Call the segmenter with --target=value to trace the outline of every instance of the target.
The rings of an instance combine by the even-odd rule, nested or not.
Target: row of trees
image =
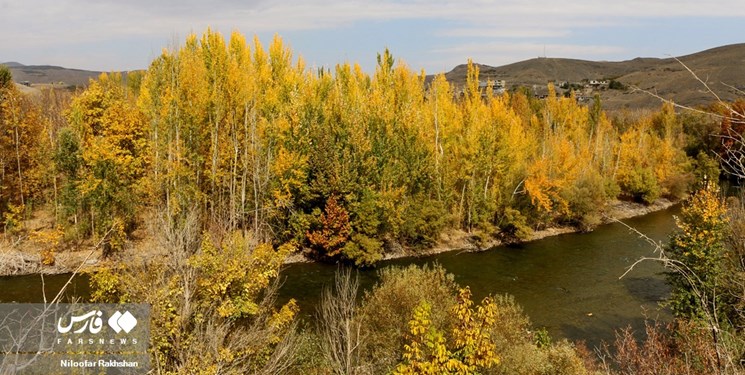
[[[592,228],[605,202],[620,196],[650,202],[661,196],[681,196],[691,182],[691,163],[681,148],[687,139],[672,107],[638,119],[626,129],[616,128],[598,107],[579,106],[574,99],[553,96],[542,102],[518,92],[497,97],[483,96],[478,87],[478,68],[471,66],[462,96],[440,75],[430,82],[395,61],[388,51],[379,56],[375,73],[370,77],[357,66],[339,65],[333,70],[309,70],[276,37],[266,51],[257,39],[251,45],[235,32],[227,43],[220,34],[208,30],[201,39],[191,35],[181,49],[165,52],[154,61],[142,79],[126,86],[119,75],[104,75],[74,100],[66,114],[67,126],[58,133],[53,166],[61,181],[60,202],[64,224],[76,226],[78,236],[110,236],[109,246],[116,249],[134,228],[141,208],[157,208],[168,212],[175,226],[191,207],[199,207],[205,227],[217,224],[236,230],[251,231],[253,238],[278,244],[291,241],[312,251],[316,256],[370,264],[381,258],[386,241],[415,247],[433,244],[444,229],[480,230],[485,235],[525,237],[532,229],[563,222]]]
[[[267,50],[257,39],[250,44],[237,32],[227,40],[209,29],[201,38],[191,35],[180,49],[163,52],[144,74],[130,73],[125,82],[119,74],[103,75],[72,101],[63,113],[63,124],[52,114],[14,116],[21,106],[4,99],[2,151],[3,189],[0,210],[8,217],[22,205],[35,183],[53,184],[56,217],[69,238],[103,237],[107,251],[121,248],[146,212],[166,211],[172,226],[182,226],[186,213],[197,207],[203,228],[216,226],[247,232],[258,242],[293,243],[317,257],[369,265],[381,258],[387,244],[399,243],[412,248],[431,246],[445,230],[460,229],[486,236],[527,237],[532,229],[563,223],[590,229],[598,223],[604,204],[618,196],[650,203],[661,196],[682,197],[692,180],[693,163],[683,150],[689,139],[672,107],[622,123],[609,120],[597,102],[593,107],[579,106],[574,98],[533,99],[520,91],[496,97],[479,90],[478,68],[469,64],[468,81],[461,92],[439,75],[431,80],[395,62],[388,50],[379,56],[375,74],[367,75],[357,65],[342,64],[333,69],[308,69],[276,36]],[[35,178],[33,171],[45,171],[46,179]],[[17,93],[12,87],[3,92]]]

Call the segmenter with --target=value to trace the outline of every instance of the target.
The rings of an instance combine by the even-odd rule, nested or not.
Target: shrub
[[[400,231],[400,240],[407,245],[414,245],[421,248],[425,248],[436,243],[442,230],[446,223],[446,211],[443,207],[441,202],[434,200],[414,198],[412,203],[408,205],[404,215],[407,219],[402,223]]]
[[[364,266],[371,265],[382,259],[383,249],[381,241],[367,236],[363,234],[353,234],[351,240],[347,242],[343,249],[343,252],[348,259],[353,260],[356,266]]]
[[[3,65],[0,65],[0,89],[10,86],[12,83],[12,74],[10,70],[7,66]]]
[[[614,345],[615,353],[611,354],[606,350],[614,365],[618,370],[611,373],[623,375],[685,374],[698,375],[721,373],[716,358],[716,350],[710,343],[707,332],[682,321],[678,321],[665,327],[655,322],[646,322],[646,339],[639,343],[630,327],[617,332]]]
[[[563,191],[563,198],[568,202],[570,214],[568,218],[571,223],[578,226],[582,231],[590,231],[601,222],[599,211],[603,206],[606,200],[604,180],[599,174],[589,173],[580,178],[573,184]]]
[[[627,173],[619,177],[619,185],[623,192],[635,200],[650,203],[654,202],[661,195],[661,190],[656,178],[654,172],[651,168],[637,166]]]
[[[357,308],[358,279],[356,274],[353,278],[349,269],[336,273],[335,280],[333,287],[326,288],[323,292],[317,315],[317,334],[320,339],[321,353],[335,374],[343,375],[359,373],[363,366],[360,360],[360,355],[363,339],[361,322],[356,312]]]
[[[267,373],[276,374],[285,373],[293,361],[296,348],[295,321],[297,306],[293,299],[279,308],[276,299],[279,284],[275,281],[284,256],[291,250],[285,247],[276,252],[267,244],[255,245],[240,233],[221,235],[199,235],[195,219],[188,221],[178,232],[168,225],[158,229],[169,255],[162,264],[156,261],[140,262],[128,261],[129,267],[103,269],[91,276],[92,298],[93,302],[114,303],[134,301],[151,305],[150,330],[152,363],[158,363],[162,373],[175,374],[193,373],[198,370],[208,373]],[[222,236],[225,241],[213,241]]]
[[[678,232],[672,235],[667,250],[673,263],[667,266],[672,270],[668,274],[668,280],[672,287],[669,303],[676,317],[703,318],[721,313],[722,305],[720,290],[725,273],[723,268],[724,246],[727,224],[726,208],[719,196],[719,189],[710,185],[694,193],[686,203],[676,221]]]
[[[454,320],[446,333],[435,328],[430,320],[431,306],[427,301],[421,301],[413,313],[413,317],[409,322],[410,331],[407,335],[408,340],[405,349],[402,362],[398,364],[393,374],[475,374],[494,367],[500,361],[494,344],[490,339],[489,330],[497,324],[497,306],[491,297],[484,298],[480,305],[473,307],[470,290],[466,287],[458,292],[458,303],[450,308],[454,315]]]
[[[393,267],[384,269],[379,272],[380,282],[365,294],[360,311],[367,334],[367,345],[364,355],[378,372],[385,373],[393,369],[402,357],[405,336],[409,329],[408,323],[415,308],[423,301],[428,301],[431,305],[430,319],[434,328],[444,330],[451,318],[450,307],[456,303],[457,284],[453,280],[453,276],[446,273],[445,269],[438,265],[421,267],[411,266],[404,268]]]
[[[508,207],[506,207],[499,224],[502,234],[510,238],[515,238],[521,240],[529,238],[532,233],[532,230],[529,225],[526,217],[518,210]]]
[[[500,364],[485,373],[490,374],[509,375],[558,374],[582,374],[587,373],[583,358],[575,349],[573,345],[563,340],[553,344],[545,329],[533,330],[530,320],[524,313],[522,309],[510,295],[499,295],[494,297],[498,314],[496,319],[499,323],[492,327],[490,334],[491,339],[501,360]]]
[[[422,267],[390,268],[380,271],[381,281],[370,291],[365,294],[360,311],[367,340],[363,356],[375,373],[387,373],[395,368],[406,352],[409,356],[406,364],[427,367],[432,364],[423,356],[416,357],[412,345],[417,342],[423,353],[436,347],[445,351],[432,356],[445,360],[446,354],[459,346],[454,327],[465,327],[463,321],[464,305],[458,305],[458,294],[459,287],[440,265]],[[528,318],[511,295],[495,295],[474,310],[490,311],[495,324],[489,324],[487,330],[488,342],[484,342],[499,359],[499,364],[490,367],[477,365],[484,374],[588,374],[585,363],[586,358],[579,354],[573,345],[565,341],[554,343],[544,339],[541,346],[536,344],[537,337]],[[454,366],[450,373],[457,373],[458,366],[467,364],[465,357],[454,361],[445,361]],[[412,322],[418,327],[419,336],[412,334],[410,330]],[[456,305],[462,308],[453,309]]]
[[[614,80],[611,80],[609,83],[608,88],[612,90],[625,90],[626,88],[626,86],[622,83],[618,81]]]

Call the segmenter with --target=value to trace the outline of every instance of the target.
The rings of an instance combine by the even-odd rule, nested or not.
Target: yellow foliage
[[[556,192],[556,187],[553,181],[550,180],[547,175],[548,161],[544,159],[540,159],[531,165],[528,170],[528,177],[525,181],[525,188],[527,193],[531,200],[531,203],[540,209],[546,212],[550,212],[553,207],[552,197]]]
[[[191,258],[190,264],[200,271],[198,282],[201,292],[204,296],[203,303],[215,306],[219,316],[228,318],[236,318],[253,315],[259,312],[258,296],[277,276],[285,257],[295,248],[290,245],[281,246],[277,251],[269,244],[251,245],[250,240],[241,231],[236,231],[220,244],[215,244],[209,235],[205,235],[203,239],[200,252]]]
[[[49,143],[43,142],[46,129],[38,106],[28,97],[16,88],[15,84],[11,84],[0,88],[0,216],[4,217],[11,209],[11,205],[16,208],[25,206],[30,199],[40,196],[43,186],[43,178],[49,171],[45,145]],[[20,230],[20,225],[14,225],[11,217],[5,217],[7,229]],[[16,214],[9,212],[12,216]]]
[[[102,74],[97,81],[91,81],[88,89],[73,99],[66,116],[80,144],[79,155],[64,155],[80,161],[80,166],[66,167],[64,184],[75,196],[65,202],[67,212],[74,212],[76,216],[68,221],[77,223],[83,221],[87,234],[105,237],[107,250],[114,251],[122,248],[128,234],[135,226],[135,207],[151,193],[146,178],[146,173],[150,163],[147,121],[128,96],[120,74]],[[64,153],[72,150],[59,150]]]
[[[727,221],[727,209],[719,194],[719,189],[709,182],[706,187],[694,193],[683,210],[680,217],[676,217],[676,226],[681,230],[681,235],[673,237],[673,241],[676,248],[687,257],[694,257],[705,261],[707,257],[714,257],[719,254],[705,254],[711,249],[720,245],[723,239],[723,228]]]
[[[41,246],[40,255],[42,264],[47,265],[54,265],[55,261],[55,253],[58,252],[64,237],[64,232],[62,226],[58,226],[52,229],[36,231],[30,234],[31,240],[37,243]]]
[[[20,233],[23,228],[23,223],[25,211],[25,205],[23,204],[15,205],[11,203],[7,205],[7,212],[3,212],[3,219],[4,229],[8,230],[12,233]]]
[[[309,157],[281,147],[272,167],[275,175],[278,176],[278,186],[272,192],[275,206],[281,208],[291,208],[293,200],[293,192],[302,188],[307,177],[306,167]]]
[[[234,31],[228,43],[220,34],[208,29],[201,37],[191,35],[180,50],[165,53],[154,62],[143,81],[139,106],[151,124],[153,155],[153,192],[174,216],[191,206],[200,207],[212,221],[228,216],[229,230],[251,228],[258,241],[301,239],[310,228],[314,211],[323,209],[323,199],[335,194],[343,197],[351,208],[366,194],[374,200],[376,228],[358,234],[377,239],[387,237],[406,244],[412,231],[410,222],[431,222],[428,215],[447,218],[442,221],[468,229],[477,227],[488,232],[513,231],[516,216],[524,227],[549,225],[554,221],[566,222],[597,213],[604,200],[619,194],[638,195],[640,186],[652,185],[642,193],[648,199],[677,190],[685,172],[685,157],[677,150],[680,137],[673,111],[666,111],[656,122],[663,131],[655,133],[650,119],[644,119],[624,134],[614,128],[597,103],[590,107],[578,103],[576,97],[558,97],[551,86],[547,100],[538,100],[522,90],[500,96],[482,90],[478,66],[469,61],[466,87],[452,87],[441,74],[429,82],[385,51],[379,55],[375,73],[367,76],[358,65],[341,64],[332,69],[308,69],[300,57],[294,64],[292,52],[277,35],[266,49],[256,37],[250,46],[242,35]],[[350,225],[356,232],[364,219],[350,212]],[[432,232],[443,229],[439,223]]]
[[[499,364],[500,360],[496,352],[496,348],[489,335],[490,330],[497,322],[497,306],[491,298],[485,298],[480,305],[473,309],[470,290],[466,288],[459,291],[458,302],[453,308],[456,323],[451,332],[453,343],[449,346],[444,334],[435,328],[430,320],[431,306],[426,301],[422,301],[414,310],[412,319],[409,323],[411,342],[404,345],[403,362],[398,365],[393,374],[474,374]]]
[[[129,301],[129,293],[125,290],[126,286],[122,279],[126,278],[124,273],[125,267],[122,266],[117,268],[105,267],[101,267],[91,274],[91,301],[98,303],[125,303]]]

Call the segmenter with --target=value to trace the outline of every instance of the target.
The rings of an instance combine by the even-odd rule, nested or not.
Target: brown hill
[[[88,84],[89,79],[98,77],[102,72],[74,69],[70,69],[57,66],[41,65],[28,66],[15,62],[2,63],[9,68],[13,76],[14,81],[19,83],[28,82],[35,85],[48,84],[77,87],[81,87]]]
[[[640,58],[618,62],[591,61],[557,58],[537,58],[499,67],[478,64],[482,80],[505,80],[508,88],[518,86],[535,87],[537,91],[544,89],[548,82],[576,84],[576,87],[588,85],[591,80],[614,80],[623,84],[626,88],[619,90],[608,89],[606,85],[585,88],[581,89],[579,95],[587,96],[599,93],[606,109],[658,107],[661,100],[634,88],[645,90],[680,104],[690,106],[706,105],[716,99],[681,63],[688,67],[718,95],[724,100],[732,100],[741,95],[737,90],[745,90],[745,44],[737,44],[715,48],[674,59]],[[461,87],[465,84],[467,65],[458,65],[444,76],[457,87]]]
[[[578,96],[589,97],[599,93],[606,109],[659,107],[661,101],[643,90],[683,105],[691,106],[706,105],[716,99],[681,63],[685,64],[723,100],[731,100],[744,95],[737,90],[745,90],[745,43],[719,47],[674,59],[642,58],[618,62],[592,61],[558,58],[536,58],[498,67],[478,64],[481,80],[505,80],[507,87],[525,86],[539,92],[544,91],[548,82],[573,84],[575,88],[583,87],[578,92]],[[52,84],[76,87],[85,86],[90,78],[96,78],[101,72],[66,68],[46,65],[28,66],[14,62],[3,63],[9,67],[16,82],[20,83],[26,81],[35,85]],[[467,67],[464,63],[445,73],[445,77],[459,89],[465,84]],[[591,80],[614,80],[626,87],[619,90],[609,89],[605,86],[588,86]],[[567,90],[557,89],[561,93]]]

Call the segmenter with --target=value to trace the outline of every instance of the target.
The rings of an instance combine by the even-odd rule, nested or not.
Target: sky
[[[470,58],[481,64],[499,66],[540,56],[615,61],[644,57],[680,56],[723,45],[745,42],[745,8],[740,0],[691,1],[687,0],[535,0],[531,1],[505,0],[387,0],[365,1],[172,0],[0,0],[0,62],[16,61],[30,66],[42,64],[101,71],[145,69],[164,48],[179,46],[190,33],[202,34],[209,26],[227,36],[236,30],[251,39],[255,34],[267,47],[274,35],[278,35],[311,67],[332,67],[338,63],[359,63],[365,71],[374,72],[377,54],[388,48],[397,60],[405,62],[411,69],[431,73],[446,72]]]

